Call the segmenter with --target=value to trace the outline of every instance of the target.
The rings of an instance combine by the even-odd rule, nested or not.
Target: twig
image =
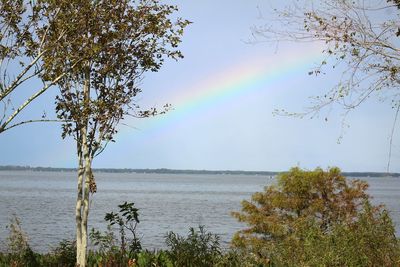
[[[15,127],[29,123],[42,122],[60,122],[58,123],[65,122],[70,122],[66,120],[49,119],[39,119],[37,120],[29,120],[20,122],[12,125],[2,130],[2,132],[6,131]]]
[[[393,138],[395,130],[395,125],[396,127],[397,120],[399,113],[400,107],[400,103],[398,103],[396,112],[391,131],[389,146],[389,153],[388,157],[387,172],[389,173],[390,164],[392,151],[392,146]]]

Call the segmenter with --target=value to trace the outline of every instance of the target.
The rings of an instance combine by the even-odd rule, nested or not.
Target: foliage
[[[122,246],[118,247],[111,245],[115,243],[115,239],[107,238],[101,239],[105,242],[111,242],[107,245],[103,245],[103,248],[109,248],[101,250],[89,252],[88,262],[89,266],[103,265],[124,266],[129,263],[133,266],[200,266],[243,266],[243,258],[240,258],[237,253],[231,252],[223,253],[219,243],[219,237],[206,231],[204,227],[200,226],[198,231],[191,227],[187,238],[170,231],[166,236],[165,242],[168,248],[167,250],[153,251],[141,250],[126,251]],[[111,216],[109,212],[107,218],[116,218],[115,223],[117,225],[121,218],[118,219],[118,213]],[[128,206],[120,205],[123,208]],[[103,237],[108,235],[99,235]],[[96,237],[97,242],[100,239]]]
[[[28,1],[2,0],[0,3],[0,106],[0,133],[12,128],[29,122],[46,121],[53,121],[46,118],[45,115],[40,119],[22,121],[18,122],[14,122],[18,114],[22,111],[33,101],[59,80],[65,74],[61,72],[58,77],[44,81],[42,86],[38,86],[34,91],[27,91],[33,95],[23,96],[26,97],[21,103],[17,103],[22,96],[14,97],[13,93],[17,90],[25,85],[29,84],[35,79],[41,78],[44,72],[42,65],[43,56],[48,52],[43,46],[44,44],[43,40],[47,38],[48,29],[57,15],[57,11],[51,12],[46,18],[42,15],[44,11],[40,6],[37,1]],[[52,41],[57,41],[58,36]]]
[[[10,221],[10,223],[7,227],[9,230],[9,235],[7,239],[7,243],[8,251],[9,253],[18,254],[23,253],[29,246],[28,242],[28,238],[25,232],[22,230],[21,223],[18,217],[14,215]]]
[[[257,263],[257,259],[250,254],[244,253],[241,251],[233,249],[228,249],[230,250],[224,250],[222,254],[214,264],[214,266],[219,267],[261,267],[261,265]]]
[[[399,249],[399,244],[394,235],[394,228],[392,222],[384,210],[374,210],[370,205],[366,204],[359,214],[356,221],[348,225],[334,223],[331,230],[327,233],[321,229],[318,225],[311,222],[298,229],[296,233],[287,238],[284,238],[271,249],[270,254],[271,261],[277,265],[292,266],[296,265],[303,266],[397,266],[400,260]]]
[[[126,234],[125,230],[127,230],[131,233],[132,237],[129,241],[129,253],[135,253],[140,251],[142,247],[141,246],[140,240],[137,235],[136,230],[138,222],[139,224],[138,213],[138,209],[134,207],[134,203],[128,203],[126,202],[118,206],[120,209],[118,213],[113,213],[113,212],[105,214],[105,220],[108,221],[110,226],[117,224],[119,227],[119,231],[121,243],[121,250],[123,253],[126,249]]]
[[[191,227],[187,238],[170,231],[165,238],[165,242],[169,250],[152,251],[142,250],[140,241],[137,237],[136,227],[139,222],[139,211],[132,203],[124,202],[119,206],[119,211],[106,213],[104,220],[109,224],[105,233],[92,229],[90,236],[94,250],[89,251],[87,262],[88,266],[134,266],[138,267],[157,266],[161,267],[184,266],[228,266],[232,267],[239,266],[256,266],[245,263],[246,257],[233,251],[222,252],[218,236],[206,231],[203,225],[197,230]],[[10,232],[7,242],[7,253],[0,253],[0,266],[28,267],[45,266],[56,266],[69,267],[75,266],[76,260],[76,241],[63,240],[53,249],[49,253],[41,254],[33,252],[28,243],[28,238],[22,229],[20,221],[17,217],[13,217],[8,228]],[[114,230],[118,231],[120,235],[119,241],[114,234]],[[113,225],[119,228],[113,229]],[[129,249],[124,248],[127,244]]]
[[[201,226],[198,231],[191,228],[187,237],[183,237],[171,232],[166,236],[166,242],[170,249],[157,251],[143,250],[132,253],[116,245],[117,241],[110,227],[107,232],[103,234],[98,231],[91,231],[95,233],[91,238],[99,249],[89,251],[87,259],[87,265],[91,267],[109,266],[116,267],[149,267],[147,266],[162,267],[217,266],[218,267],[247,267],[260,266],[254,257],[239,252],[235,250],[230,250],[223,252],[219,244],[217,236],[205,231],[205,228]],[[56,248],[52,249],[49,253],[41,254],[33,252],[26,243],[25,250],[13,251],[9,250],[9,253],[0,253],[0,266],[27,267],[52,267],[56,266],[65,267],[70,267],[75,266],[76,260],[76,242],[63,239]]]
[[[142,110],[134,100],[141,91],[138,84],[146,71],[158,71],[166,58],[178,59],[183,57],[178,48],[184,28],[191,22],[177,17],[170,19],[177,10],[176,6],[163,4],[156,0],[119,1],[111,0],[82,1],[78,0],[45,0],[37,2],[38,8],[44,10],[43,19],[49,19],[55,11],[57,16],[46,30],[48,35],[43,41],[43,47],[47,51],[43,56],[43,73],[42,78],[46,81],[51,81],[61,76],[57,81],[60,91],[55,100],[57,118],[64,122],[62,126],[62,137],[72,136],[76,141],[78,164],[78,182],[76,207],[75,212],[77,235],[77,264],[84,267],[86,263],[87,241],[87,225],[89,213],[89,194],[98,191],[91,166],[95,156],[102,152],[110,141],[114,141],[118,123],[127,116],[147,117],[157,114],[157,109]]]
[[[134,203],[125,202],[118,206],[120,210],[116,213],[112,212],[106,214],[104,220],[108,223],[107,232],[103,234],[99,230],[92,229],[90,234],[90,238],[94,246],[98,247],[99,251],[103,253],[109,251],[117,251],[118,249],[116,245],[117,240],[112,230],[113,225],[117,225],[118,227],[120,245],[119,248],[122,254],[126,252],[131,255],[138,253],[142,249],[140,241],[136,229],[139,222],[139,218],[138,209],[134,207]],[[131,238],[127,235],[126,230],[131,234]],[[128,245],[128,251],[127,248],[127,243]]]
[[[161,4],[157,0],[117,1],[110,0],[92,1],[43,1],[43,8],[47,10],[60,10],[53,27],[49,29],[48,37],[44,42],[44,46],[50,51],[44,57],[45,78],[50,80],[69,69],[69,73],[58,82],[61,89],[56,101],[58,118],[67,121],[63,127],[63,137],[70,135],[79,140],[79,131],[83,126],[88,127],[88,136],[93,156],[100,148],[101,142],[113,140],[113,136],[116,132],[115,128],[119,121],[140,107],[132,100],[141,90],[138,86],[144,72],[149,71],[158,71],[164,63],[165,57],[176,59],[183,57],[177,47],[181,40],[184,29],[190,22],[179,18],[175,20],[168,18],[178,10],[176,6]],[[137,116],[147,116],[155,113],[155,110],[137,112]],[[90,94],[84,94],[85,82],[90,89]],[[79,61],[72,70],[69,65]],[[61,32],[66,32],[59,38]],[[53,42],[57,37],[58,43]]]
[[[89,252],[88,263],[90,266],[95,265],[110,265],[125,266],[126,264],[134,266],[217,266],[244,266],[238,263],[243,263],[243,257],[241,260],[237,253],[231,252],[223,254],[220,245],[218,236],[206,231],[204,226],[199,226],[199,229],[190,228],[188,236],[184,237],[173,232],[169,232],[164,239],[169,250],[154,251],[142,250],[140,240],[137,236],[136,229],[139,219],[138,209],[134,207],[134,203],[125,202],[118,206],[120,210],[116,213],[112,212],[106,214],[105,219],[108,223],[108,231],[103,234],[93,229],[90,235],[90,239],[98,250]],[[120,247],[116,246],[117,240],[112,230],[113,225],[118,225]],[[129,238],[124,230],[128,230],[133,238]],[[125,241],[130,247],[127,251]]]
[[[107,226],[107,231],[103,233],[102,233],[98,230],[92,228],[90,233],[89,234],[89,238],[93,246],[101,253],[105,253],[109,251],[113,251],[118,250],[117,242],[117,238],[115,236],[113,231],[112,230],[110,225]]]
[[[136,260],[132,262],[132,266],[144,267],[148,266],[167,267],[173,267],[175,266],[172,261],[169,257],[167,252],[163,251],[154,252],[148,251],[141,251],[137,256],[137,260]]]
[[[74,242],[66,240],[60,242],[59,246],[54,249],[50,252],[45,254],[40,254],[32,251],[29,246],[18,252],[17,251],[5,253],[0,253],[0,266],[25,267],[52,267],[56,266],[65,267],[74,267],[76,258],[76,248]]]
[[[214,266],[219,260],[222,254],[218,236],[208,232],[205,230],[204,226],[199,226],[198,231],[191,227],[187,237],[180,236],[180,235],[170,231],[166,236],[166,243],[169,249],[167,253],[174,264],[174,266]]]
[[[276,186],[266,187],[264,192],[253,194],[253,202],[243,201],[243,211],[233,214],[251,227],[237,233],[233,242],[235,248],[225,251],[221,248],[218,236],[208,232],[201,225],[197,231],[191,227],[187,236],[182,236],[170,231],[164,239],[168,249],[157,251],[141,250],[129,251],[119,245],[110,224],[116,225],[120,234],[120,226],[130,222],[135,223],[139,222],[138,211],[133,204],[126,202],[119,206],[120,212],[107,213],[108,230],[104,233],[92,230],[91,239],[98,250],[88,251],[87,266],[119,266],[140,267],[155,266],[164,267],[215,266],[219,267],[292,266],[396,266],[400,264],[400,245],[396,237],[393,223],[387,211],[380,206],[372,206],[365,191],[367,187],[365,183],[356,180],[349,182],[341,175],[339,170],[335,168],[325,172],[320,169],[310,172],[294,168],[290,172],[280,175]],[[9,227],[10,233],[8,240],[8,253],[0,253],[0,266],[30,267],[75,266],[76,254],[76,243],[65,239],[49,253],[41,254],[32,251],[18,219],[14,217]]]
[[[57,247],[53,249],[50,253],[42,255],[33,251],[30,247],[28,242],[28,238],[24,231],[22,230],[20,220],[15,215],[11,220],[9,227],[10,233],[8,239],[7,249],[7,254],[0,255],[0,266],[11,266],[18,267],[16,266],[27,267],[52,266],[73,267],[75,266],[76,250],[75,242],[67,240],[61,241]]]
[[[0,258],[0,264],[10,263],[10,265],[18,267],[18,266],[22,266],[33,267],[40,266],[38,260],[38,255],[32,251],[28,243],[28,238],[26,234],[21,227],[21,223],[18,217],[14,215],[10,221],[10,223],[7,227],[9,230],[9,235],[7,239],[7,254]]]
[[[138,209],[134,207],[134,203],[125,202],[119,206],[119,212],[115,213],[114,212],[106,213],[104,220],[108,223],[107,230],[104,234],[97,230],[92,229],[89,236],[92,243],[97,250],[97,251],[89,251],[88,264],[91,266],[104,265],[118,265],[125,266],[132,259],[136,260],[142,248],[141,245],[140,240],[137,235],[136,229],[139,219]],[[115,236],[113,226],[118,225],[119,239]],[[131,238],[126,232],[126,231],[131,234]]]
[[[54,263],[55,263],[64,267],[73,267],[75,266],[76,256],[76,242],[74,241],[67,240],[63,240],[59,243],[58,247],[55,248],[51,254],[54,256]]]
[[[304,0],[302,1],[292,1],[284,8],[272,9],[271,16],[266,25],[254,28],[256,40],[276,41],[315,42],[322,47],[325,58],[319,67],[309,73],[317,75],[325,73],[327,65],[335,68],[339,66],[344,68],[342,77],[335,87],[319,96],[315,97],[310,108],[303,113],[286,113],[292,115],[309,115],[313,116],[322,109],[333,104],[339,104],[346,110],[345,115],[371,97],[387,102],[397,110],[400,104],[400,95],[399,90],[400,80],[399,27],[398,23],[399,17],[399,1],[395,0],[380,1],[368,0],[333,0],[312,1]]]
[[[248,228],[236,233],[233,242],[234,246],[257,257],[259,262],[263,264],[273,263],[278,265],[291,266],[295,265],[306,266],[322,265],[327,266],[394,266],[400,262],[399,243],[395,236],[395,230],[392,222],[387,212],[381,206],[375,207],[369,203],[369,197],[366,193],[367,184],[358,180],[348,181],[341,174],[339,169],[332,168],[325,172],[321,168],[313,171],[304,171],[298,168],[293,168],[287,173],[278,175],[278,185],[266,187],[264,192],[255,193],[252,197],[252,201],[242,201],[242,212],[232,213],[239,221],[247,224]]]

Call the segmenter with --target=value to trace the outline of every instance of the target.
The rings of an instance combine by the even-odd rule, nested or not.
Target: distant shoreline
[[[161,168],[157,169],[150,169],[112,168],[95,168],[94,170],[95,172],[116,173],[138,173],[161,174],[191,174],[214,175],[224,174],[227,175],[252,175],[273,176],[282,173],[278,171],[253,171],[231,170],[182,170]],[[58,172],[72,172],[77,170],[74,168],[65,168],[43,167],[19,166],[7,165],[5,166],[0,166],[0,171],[34,171],[41,172],[39,171]],[[400,173],[372,172],[342,172],[343,176],[354,177],[400,177]]]

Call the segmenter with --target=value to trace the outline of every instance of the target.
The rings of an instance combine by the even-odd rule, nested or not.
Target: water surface
[[[117,211],[117,206],[125,201],[134,202],[136,207],[140,209],[139,214],[141,222],[138,227],[145,248],[162,248],[164,237],[167,231],[173,231],[182,234],[186,234],[189,228],[204,224],[207,229],[221,236],[221,242],[227,245],[233,234],[244,226],[231,217],[230,212],[240,210],[240,202],[244,199],[249,199],[254,192],[262,191],[264,186],[273,183],[274,179],[268,176],[242,175],[202,175],[166,174],[109,173],[96,173],[98,192],[92,197],[89,224],[89,228],[93,227],[104,230],[106,225],[103,218],[106,212]],[[46,251],[58,244],[64,238],[74,239],[74,211],[76,196],[76,178],[74,172],[0,171],[0,241],[4,241],[8,234],[6,226],[14,213],[21,219],[23,228],[29,237],[32,248],[38,251]],[[368,177],[364,178],[370,185],[370,193],[374,198],[373,202],[386,204],[397,226],[397,230],[399,234],[400,216],[400,178],[378,178]]]

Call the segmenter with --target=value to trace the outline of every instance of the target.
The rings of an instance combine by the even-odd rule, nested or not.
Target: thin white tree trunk
[[[86,116],[83,120],[83,126],[80,130],[80,144],[81,152],[83,157],[82,162],[84,165],[84,175],[83,188],[82,205],[80,210],[81,218],[81,225],[80,229],[81,237],[81,243],[79,251],[77,250],[79,254],[78,263],[77,261],[79,267],[85,267],[87,258],[87,226],[89,211],[89,189],[91,169],[91,161],[89,149],[88,144],[88,123],[89,111],[85,109],[90,106],[90,74],[88,70],[85,75],[85,80],[83,88],[84,104],[84,108],[82,116]]]
[[[80,265],[82,261],[82,228],[82,211],[83,187],[82,189],[83,184],[84,168],[83,164],[82,153],[78,151],[78,158],[79,162],[78,177],[77,196],[75,213],[76,219],[76,261],[78,265]],[[78,146],[79,148],[79,143]]]
[[[84,193],[83,199],[82,218],[82,261],[86,262],[87,245],[88,237],[87,231],[88,227],[89,205],[90,188],[89,190],[90,183],[91,165],[91,161],[87,145],[86,146],[84,142],[84,150],[85,172]],[[84,266],[86,265],[81,265]]]

